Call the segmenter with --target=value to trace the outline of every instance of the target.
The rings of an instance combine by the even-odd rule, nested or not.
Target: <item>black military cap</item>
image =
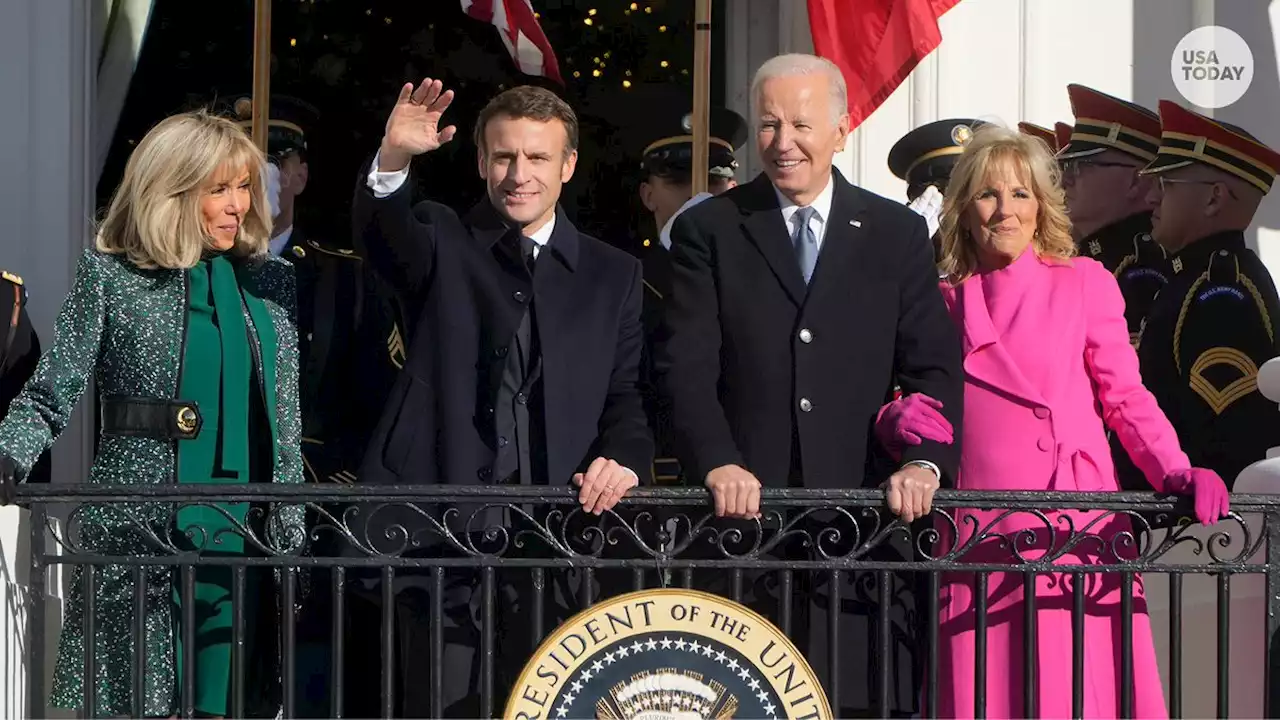
[[[318,110],[309,103],[290,96],[273,94],[270,100],[267,148],[268,155],[279,158],[293,153],[304,152],[307,148],[306,134],[308,129],[314,126],[319,116]],[[252,100],[250,96],[242,96],[235,100],[234,109],[240,125],[250,132],[252,121]]]
[[[691,174],[693,162],[693,139],[692,114],[686,110],[678,115],[663,119],[651,126],[651,131],[646,134],[646,142],[641,153],[641,168],[645,173],[661,177],[687,177]],[[731,110],[713,106],[710,111],[709,146],[709,174],[732,179],[738,166],[735,153],[746,141],[747,124],[744,118]]]
[[[930,184],[936,185],[944,192],[952,170],[959,156],[975,130],[988,123],[974,119],[955,118],[941,120],[918,127],[904,136],[891,148],[888,158],[888,165],[893,174],[908,183],[908,196],[914,199]]]

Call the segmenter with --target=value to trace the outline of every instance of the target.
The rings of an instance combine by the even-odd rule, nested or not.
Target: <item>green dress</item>
[[[262,406],[251,402],[251,394],[274,387],[275,334],[257,297],[242,294],[233,264],[225,257],[217,255],[203,260],[190,271],[186,348],[183,356],[179,397],[196,402],[205,422],[197,438],[178,442],[178,483],[250,483],[251,411],[274,406],[274,398],[264,396]],[[200,567],[195,574],[194,611],[194,702],[197,713],[223,716],[227,715],[232,626],[232,568],[228,566]],[[217,507],[201,506],[182,508],[178,513],[178,536],[205,555],[235,555],[243,553],[245,542],[232,523],[246,524],[248,503],[220,503]],[[175,582],[177,681],[180,689],[185,676],[181,594]],[[265,367],[255,367],[250,332],[260,348]],[[269,427],[274,448],[276,431],[269,413],[267,423],[254,425]]]

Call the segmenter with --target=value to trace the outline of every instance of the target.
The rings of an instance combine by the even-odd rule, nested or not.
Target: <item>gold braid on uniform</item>
[[[1221,415],[1230,405],[1257,390],[1258,365],[1244,353],[1236,348],[1217,346],[1204,351],[1197,357],[1189,371],[1189,384],[1191,389],[1206,402],[1216,415]],[[1213,257],[1209,266],[1194,282],[1183,301],[1175,328],[1173,347],[1174,362],[1178,372],[1182,372],[1180,349],[1181,337],[1187,313],[1199,287],[1210,279]],[[1273,326],[1262,297],[1255,284],[1240,272],[1239,261],[1235,259],[1236,280],[1248,290],[1259,310],[1269,339],[1274,342]],[[1228,365],[1237,369],[1242,375],[1220,390],[1204,377],[1204,371],[1219,365]]]

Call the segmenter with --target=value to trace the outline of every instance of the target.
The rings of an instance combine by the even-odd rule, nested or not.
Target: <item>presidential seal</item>
[[[526,665],[510,695],[504,715],[508,720],[591,718],[599,720],[678,720],[745,718],[797,718],[801,720],[825,720],[833,717],[826,696],[813,672],[788,638],[766,619],[738,603],[708,593],[681,589],[640,591],[612,598],[574,616],[546,639]]]

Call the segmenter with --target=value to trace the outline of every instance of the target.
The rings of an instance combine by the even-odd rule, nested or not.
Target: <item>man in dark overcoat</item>
[[[877,412],[894,386],[938,398],[959,439],[963,389],[960,340],[942,300],[925,221],[910,209],[849,184],[833,166],[834,155],[844,146],[849,127],[845,83],[834,63],[806,54],[772,58],[758,71],[752,87],[753,125],[764,172],[752,181],[701,203],[677,217],[672,229],[672,290],[665,317],[671,337],[659,353],[660,382],[670,397],[682,468],[690,479],[711,489],[718,517],[751,521],[761,516],[761,488],[852,488],[883,485],[889,511],[907,524],[930,512],[934,490],[952,481],[961,447],[927,442],[906,449],[900,466],[887,478],[865,472]],[[840,575],[840,666],[834,673],[828,620],[832,574],[796,572],[791,588],[761,573],[750,573],[743,599],[791,633],[821,679],[839,718],[872,713],[879,699],[877,669],[890,664],[892,711],[913,712],[921,685],[897,647],[879,646],[876,591],[868,593],[863,572]],[[818,559],[813,543],[783,542],[776,553],[785,559]],[[839,517],[818,516],[800,527],[814,540]],[[777,529],[776,518],[766,517],[766,532]],[[783,617],[783,601],[792,603],[790,618]],[[908,627],[907,618],[893,618],[893,626]],[[817,545],[831,552],[832,536]],[[761,532],[750,523],[743,530],[749,535]]]
[[[354,201],[354,219],[370,262],[399,293],[412,326],[406,361],[372,439],[358,479],[361,483],[514,486],[576,485],[582,510],[591,515],[606,512],[652,468],[653,446],[637,384],[643,340],[641,264],[626,252],[577,231],[558,204],[562,186],[572,176],[577,162],[578,121],[571,107],[549,90],[522,85],[499,94],[481,111],[475,130],[479,169],[488,193],[465,216],[435,202],[413,203],[408,167],[413,157],[437,149],[457,132],[440,121],[454,94],[429,79],[416,88],[406,84],[391,113],[379,152],[363,171]],[[438,714],[432,708],[426,669],[431,663],[431,578],[405,571],[397,574],[398,688],[403,716],[488,717],[499,707],[535,642],[569,615],[578,575],[548,570],[543,615],[533,612],[535,582],[528,570],[499,570],[491,619],[502,648],[488,677],[481,607],[485,583],[479,570],[448,571],[443,592],[443,693]],[[369,517],[360,538],[375,551],[436,557],[461,554],[414,512],[388,512]],[[479,531],[502,523],[513,533],[532,528],[514,512],[493,513],[465,506],[451,530],[461,542],[494,547]],[[388,529],[404,529],[415,545],[407,550]],[[524,548],[508,547],[506,553],[547,551],[536,541]]]

